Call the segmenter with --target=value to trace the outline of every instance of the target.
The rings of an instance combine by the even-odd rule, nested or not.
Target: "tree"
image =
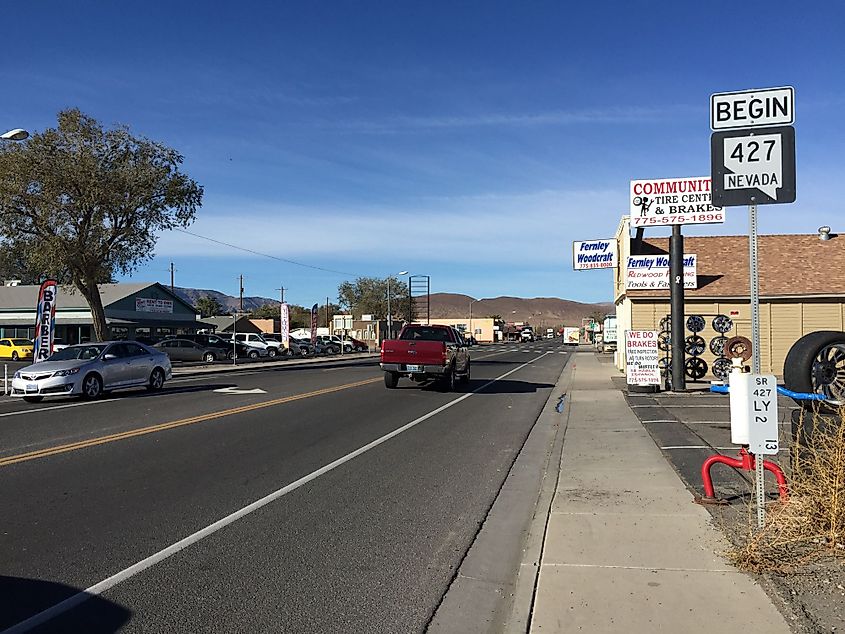
[[[249,316],[256,319],[280,319],[280,308],[278,304],[264,304],[260,307],[252,310]]]
[[[219,315],[223,314],[224,308],[217,299],[208,295],[206,295],[199,298],[196,302],[195,308],[198,310],[203,318]]]
[[[364,314],[372,314],[380,318],[387,318],[387,305],[388,283],[387,278],[359,277],[353,282],[343,282],[338,289],[338,297],[341,306],[356,316]],[[407,283],[390,276],[390,294],[391,312],[396,316],[402,317],[409,321],[413,321],[414,304],[410,302]]]
[[[105,315],[97,284],[112,280],[116,273],[127,274],[152,257],[159,232],[189,225],[201,204],[203,188],[179,170],[184,158],[177,151],[159,142],[133,136],[125,125],[106,130],[97,120],[76,109],[58,112],[58,126],[33,135],[25,142],[0,146],[0,248],[23,254],[25,266],[75,286],[91,307],[95,337],[102,340],[108,336]]]
[[[5,280],[19,280],[23,284],[39,284],[45,276],[39,271],[30,267],[25,260],[26,256],[26,251],[7,249],[0,249],[0,281]]]

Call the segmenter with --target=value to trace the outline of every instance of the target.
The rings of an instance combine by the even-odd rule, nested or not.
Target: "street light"
[[[19,129],[13,129],[6,132],[1,135],[0,136],[3,140],[20,141],[24,140],[29,137],[29,132],[23,129],[17,128]]]
[[[387,316],[388,338],[392,338],[392,317],[390,303],[391,298],[391,294],[390,283],[392,275],[389,275],[387,279]],[[396,275],[402,276],[408,274],[408,271],[401,271]]]

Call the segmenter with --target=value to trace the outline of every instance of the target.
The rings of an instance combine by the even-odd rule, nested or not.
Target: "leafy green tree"
[[[195,308],[198,310],[203,318],[224,314],[224,310],[223,307],[217,299],[208,295],[206,295],[199,298],[196,302]]]
[[[190,225],[201,203],[204,189],[179,169],[184,159],[177,151],[159,142],[132,135],[125,125],[106,130],[97,120],[76,109],[58,112],[58,126],[33,135],[24,142],[0,145],[0,248],[21,253],[28,270],[38,271],[75,286],[90,305],[96,339],[107,338],[107,327],[102,302],[97,284],[111,280],[116,273],[127,274],[152,257],[158,234],[162,231]]]
[[[252,310],[249,316],[256,319],[280,319],[280,308],[278,304],[265,304]]]
[[[380,318],[387,318],[387,305],[388,283],[387,278],[359,277],[353,282],[343,282],[338,289],[338,297],[341,307],[359,318],[363,314],[372,314]],[[402,317],[409,321],[413,321],[414,305],[409,300],[408,284],[394,277],[390,277],[390,296],[391,312],[396,316]]]

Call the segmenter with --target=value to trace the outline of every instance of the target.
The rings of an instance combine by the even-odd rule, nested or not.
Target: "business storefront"
[[[761,370],[782,376],[784,360],[791,346],[803,335],[818,330],[845,330],[845,238],[835,236],[828,240],[820,240],[817,234],[767,235],[759,237],[760,321]],[[723,334],[713,329],[713,318],[720,314],[730,318],[733,327],[724,336],[751,336],[751,322],[749,290],[748,236],[696,236],[684,238],[684,253],[695,256],[694,288],[685,289],[685,315],[702,315],[706,329],[696,333],[706,344],[700,357],[707,365],[706,379],[713,379],[711,368],[716,357],[710,343]],[[615,298],[619,335],[625,330],[665,330],[670,309],[668,292],[658,281],[653,288],[643,288],[639,281],[642,275],[635,275],[637,288],[631,287],[628,263],[638,255],[637,266],[645,258],[654,257],[656,262],[668,254],[668,238],[651,238],[639,242],[628,237],[630,230],[624,218],[618,233],[620,262],[615,272]],[[616,361],[619,370],[625,369],[624,350],[620,349]],[[685,338],[694,334],[685,329]]]
[[[110,339],[134,339],[142,341],[156,341],[167,336],[192,333],[207,325],[200,321],[197,311],[188,303],[158,283],[128,283],[124,284],[104,284],[99,286]],[[39,287],[34,285],[0,287],[0,337],[13,337],[32,338],[34,331],[36,308]],[[90,341],[93,337],[93,321],[90,309],[84,298],[76,289],[69,287],[60,287],[57,298],[56,319],[56,338],[70,344]]]

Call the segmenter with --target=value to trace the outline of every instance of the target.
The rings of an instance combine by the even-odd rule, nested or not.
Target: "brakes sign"
[[[660,385],[660,372],[658,364],[659,352],[657,331],[625,331],[626,380],[629,385]]]
[[[690,177],[676,179],[636,180],[630,181],[630,217],[632,226],[658,226],[665,225],[723,223],[725,219],[724,210],[712,205],[711,182],[710,177]]]

